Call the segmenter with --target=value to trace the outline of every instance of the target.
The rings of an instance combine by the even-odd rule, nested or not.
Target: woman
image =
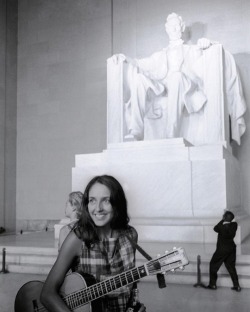
[[[81,271],[95,276],[97,283],[111,276],[116,275],[132,268],[135,266],[135,251],[127,236],[137,242],[137,233],[135,229],[128,225],[129,219],[127,212],[127,205],[124,192],[119,182],[113,176],[104,175],[93,178],[88,184],[83,195],[82,206],[82,215],[74,228],[67,237],[62,246],[57,259],[47,278],[42,291],[41,297],[41,301],[46,308],[50,311],[57,312],[69,312],[70,311],[59,295],[58,292],[64,280],[66,274],[74,261],[80,257]],[[125,312],[127,309],[132,288],[132,286],[124,286],[104,297],[102,311],[111,312]],[[139,311],[145,311],[144,305],[142,305]]]
[[[67,236],[74,226],[77,220],[80,218],[81,214],[82,206],[81,208],[82,198],[83,194],[82,193],[78,191],[79,192],[72,192],[69,194],[65,209],[65,216],[70,219],[69,223],[64,225],[60,230],[59,237],[58,245],[58,249],[59,251],[61,247],[63,242]]]

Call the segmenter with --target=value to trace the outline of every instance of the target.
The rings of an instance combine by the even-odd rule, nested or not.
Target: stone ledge
[[[58,223],[59,223],[60,220],[48,220],[24,219],[17,219],[16,222],[16,231],[18,232],[22,231],[23,232],[37,231],[48,230],[54,230],[54,225]]]

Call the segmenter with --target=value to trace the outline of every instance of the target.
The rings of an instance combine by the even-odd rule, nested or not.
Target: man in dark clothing
[[[217,244],[215,253],[214,253],[210,262],[210,281],[207,287],[209,289],[213,289],[213,290],[217,289],[216,283],[217,279],[217,273],[224,261],[224,263],[231,277],[234,286],[230,289],[237,291],[238,292],[242,290],[239,284],[237,272],[235,267],[236,263],[236,245],[234,239],[237,229],[238,225],[234,220],[234,215],[231,211],[226,211],[223,216],[222,220],[214,227],[214,231],[218,233]]]

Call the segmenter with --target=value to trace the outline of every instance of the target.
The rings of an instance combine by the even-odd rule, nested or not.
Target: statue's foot
[[[142,141],[144,139],[142,134],[139,132],[133,131],[135,130],[130,130],[128,134],[124,136],[124,141]]]
[[[133,134],[129,134],[125,136],[124,137],[124,141],[127,142],[133,141],[137,141],[134,135]]]
[[[139,133],[134,131],[130,131],[129,134],[128,133],[125,137],[124,135],[124,141],[139,141],[143,140],[143,136]]]

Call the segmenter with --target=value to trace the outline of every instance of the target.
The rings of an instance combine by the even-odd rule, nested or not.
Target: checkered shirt
[[[127,235],[136,242],[138,237],[136,230],[130,226],[127,230],[119,232],[118,238],[112,238],[90,245],[92,246],[88,249],[83,241],[82,252],[80,259],[80,264],[82,272],[90,274],[94,276],[97,282],[102,281],[110,277],[131,269],[135,266],[135,250],[125,235]],[[105,312],[125,312],[129,299],[132,287],[132,284],[127,286],[124,286],[110,293],[103,298]]]

